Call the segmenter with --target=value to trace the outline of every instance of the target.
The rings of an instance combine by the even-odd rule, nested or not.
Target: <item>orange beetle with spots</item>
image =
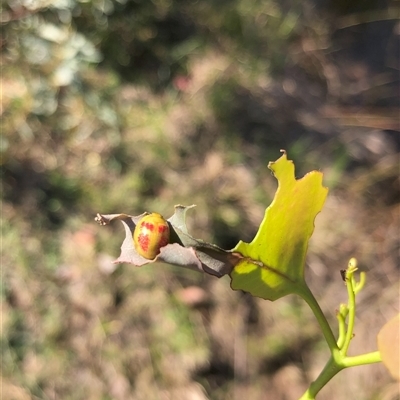
[[[147,259],[154,259],[159,254],[161,247],[165,246],[169,243],[170,229],[167,221],[159,213],[151,213],[151,214],[144,216],[138,223],[135,228],[133,236],[133,240],[135,248],[138,254]]]

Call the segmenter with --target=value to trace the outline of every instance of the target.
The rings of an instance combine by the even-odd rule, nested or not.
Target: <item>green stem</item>
[[[349,357],[343,357],[339,352],[335,350],[323,370],[314,382],[312,382],[309,388],[302,396],[299,400],[314,400],[319,391],[339,372],[343,369],[350,367],[369,364],[381,362],[381,356],[379,351],[377,351],[357,356]]]
[[[308,389],[302,396],[299,400],[314,400],[317,394],[335,375],[343,369],[343,367],[337,365],[334,357],[332,356],[329,360],[320,374],[316,380],[312,382]]]
[[[335,338],[330,326],[317,301],[314,296],[305,282],[304,284],[297,287],[296,293],[305,300],[311,309],[315,316],[322,330],[323,334],[332,354],[334,350],[338,350],[338,346]]]
[[[356,366],[369,364],[381,362],[382,361],[380,352],[378,351],[374,351],[376,352],[372,352],[356,356],[346,357],[345,357],[341,360],[341,364],[344,368]]]
[[[345,325],[345,320],[343,316],[340,312],[338,312],[337,317],[339,329],[339,334],[338,338],[337,343],[338,348],[341,349],[343,346],[345,339],[346,334]]]
[[[353,271],[346,272],[346,284],[348,295],[348,322],[346,334],[344,342],[341,351],[342,356],[346,356],[353,334],[355,321],[356,304],[355,297],[355,290],[354,292],[355,281]]]
[[[346,281],[349,300],[347,305],[342,305],[337,317],[339,324],[339,339],[336,341],[331,329],[318,303],[305,282],[304,282],[296,288],[296,293],[304,299],[310,307],[319,323],[331,352],[331,356],[323,370],[314,382],[312,382],[308,389],[299,400],[314,400],[318,392],[339,372],[345,368],[361,365],[376,363],[381,361],[381,356],[379,351],[369,353],[350,357],[346,356],[353,333],[355,321],[356,304],[355,299],[357,293],[361,290],[365,283],[365,275],[361,277],[360,282],[356,282],[353,275],[357,268],[355,259],[351,259],[346,274]],[[345,320],[348,315],[348,324],[346,331]]]
[[[323,334],[331,352],[331,356],[325,367],[318,377],[310,386],[300,399],[301,400],[314,400],[316,395],[343,367],[337,363],[338,354],[340,356],[338,345],[331,328],[317,301],[308,286],[305,283],[298,287],[297,294],[305,300],[313,312],[322,330]]]
[[[359,282],[355,285],[354,289],[354,293],[356,294],[360,292],[365,285],[366,281],[366,276],[365,272],[361,272],[360,275]]]

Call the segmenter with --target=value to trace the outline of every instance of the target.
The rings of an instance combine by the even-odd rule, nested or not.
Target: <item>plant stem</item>
[[[349,272],[351,273],[347,273],[346,283],[348,294],[348,322],[346,336],[343,345],[341,349],[341,355],[346,356],[351,340],[353,336],[354,327],[355,319],[356,304],[355,300],[354,283],[354,279],[353,272]]]
[[[379,351],[369,353],[357,356],[350,357],[346,357],[342,358],[341,354],[336,350],[335,350],[332,357],[329,360],[323,370],[314,382],[312,382],[308,389],[302,396],[299,400],[314,400],[318,392],[339,372],[343,369],[350,367],[368,364],[377,363],[381,361],[381,356]]]
[[[316,395],[343,367],[337,363],[337,359],[340,355],[338,345],[331,328],[317,301],[305,281],[304,284],[299,287],[296,293],[305,300],[313,312],[321,328],[331,353],[331,356],[323,370],[318,377],[310,386],[300,399],[301,400],[314,400]]]
[[[359,365],[371,364],[381,362],[381,356],[378,350],[373,352],[352,357],[346,357],[342,358],[341,354],[336,350],[334,350],[333,355],[326,364],[325,367],[314,382],[312,382],[310,386],[305,393],[301,396],[299,400],[314,400],[319,391],[339,372],[343,369],[350,367],[355,367]]]
[[[343,315],[339,312],[338,311],[337,317],[339,329],[339,334],[337,342],[338,347],[340,350],[343,346],[345,340],[346,334],[345,319]]]
[[[312,382],[308,389],[299,400],[314,400],[317,394],[338,372],[345,368],[362,365],[376,363],[381,361],[381,355],[379,351],[369,353],[356,356],[348,357],[347,353],[351,339],[352,340],[355,321],[356,303],[355,299],[357,293],[361,290],[365,283],[365,273],[357,284],[355,280],[354,273],[357,269],[357,263],[355,259],[351,259],[346,273],[346,282],[349,300],[347,305],[342,305],[337,315],[339,326],[339,339],[336,341],[331,329],[318,303],[304,280],[302,284],[296,287],[296,293],[304,299],[310,307],[320,325],[331,352],[331,356],[323,370],[314,382]],[[348,324],[346,330],[345,321],[348,316]]]
[[[346,357],[342,358],[341,364],[344,368],[362,365],[368,364],[377,363],[382,361],[380,352],[378,351],[374,351],[376,352],[372,352],[356,356]]]
[[[317,394],[335,375],[343,369],[343,367],[339,366],[335,360],[334,356],[331,356],[324,368],[320,374],[314,382],[312,382],[308,389],[302,396],[299,400],[314,400]]]
[[[317,301],[309,288],[304,281],[304,284],[298,287],[298,290],[296,290],[296,294],[297,294],[305,300],[313,312],[322,330],[323,334],[332,354],[336,350],[338,350],[338,346],[335,338],[331,328]]]

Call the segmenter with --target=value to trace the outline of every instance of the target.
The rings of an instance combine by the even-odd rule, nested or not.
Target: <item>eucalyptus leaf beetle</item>
[[[154,259],[159,253],[161,248],[165,246],[169,243],[170,229],[167,221],[158,213],[152,213],[143,217],[136,225],[133,235],[134,246],[138,254],[147,259]]]

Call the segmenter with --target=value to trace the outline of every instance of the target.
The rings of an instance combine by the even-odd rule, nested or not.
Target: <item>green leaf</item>
[[[240,241],[233,251],[241,254],[244,258],[236,265],[231,273],[231,285],[233,289],[246,291],[256,296],[273,301],[291,293],[297,293],[304,288],[304,266],[308,242],[314,230],[314,221],[317,214],[321,211],[327,195],[328,189],[322,186],[322,173],[314,170],[298,180],[295,179],[293,162],[287,159],[286,152],[277,161],[269,163],[269,167],[278,181],[278,188],[273,201],[267,209],[259,230],[251,243],[247,243]]]

